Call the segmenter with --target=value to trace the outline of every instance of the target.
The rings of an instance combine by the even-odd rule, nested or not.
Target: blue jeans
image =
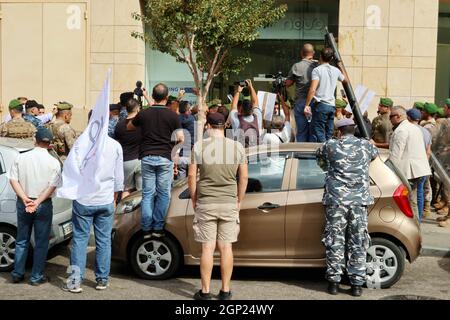
[[[108,281],[110,271],[111,255],[111,236],[114,213],[114,204],[95,206],[85,206],[73,200],[73,214],[72,218],[73,228],[73,236],[71,252],[71,276],[75,281],[75,283],[80,283],[84,277],[86,264],[87,253],[87,249],[92,223],[94,227],[95,243],[96,248],[95,257],[95,267],[94,269],[96,281],[104,280]]]
[[[335,107],[324,103],[319,103],[314,107],[312,107],[312,111],[311,136],[311,142],[324,142],[332,138],[333,134],[334,125]]]
[[[173,162],[164,157],[156,156],[146,156],[141,160],[142,170],[143,188],[142,192],[141,213],[141,218],[142,230],[146,231],[153,230],[163,230],[165,221],[170,202],[171,194],[171,188],[173,177]]]
[[[309,142],[311,138],[310,135],[310,124],[304,114],[304,109],[306,101],[306,99],[302,98],[300,98],[296,100],[294,107],[294,112],[297,130],[296,137],[296,141],[299,142]]]
[[[40,204],[35,213],[30,214],[25,211],[25,206],[22,200],[18,198],[16,207],[17,209],[17,220],[18,224],[15,254],[15,265],[12,274],[14,277],[21,278],[25,276],[25,266],[28,254],[28,250],[32,231],[34,228],[34,236],[35,244],[33,258],[33,264],[30,282],[36,282],[42,279],[44,275],[44,270],[48,251],[50,234],[51,230],[53,214],[53,209],[52,200],[49,199]]]
[[[427,176],[423,176],[425,177],[420,177],[418,181],[417,192],[417,201],[419,216],[419,221],[421,222],[423,217],[424,205],[425,198],[424,195],[424,188],[426,181]]]

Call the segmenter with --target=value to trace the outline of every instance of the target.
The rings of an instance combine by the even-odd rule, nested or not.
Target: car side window
[[[325,185],[325,178],[326,174],[323,170],[318,164],[314,155],[310,157],[302,157],[298,158],[299,164],[298,163],[297,179],[296,190],[306,190],[323,189]]]
[[[6,173],[6,169],[2,154],[0,152],[0,175],[2,175]]]
[[[250,156],[248,167],[248,183],[246,192],[249,193],[277,192],[281,191],[287,157],[286,154],[279,154],[277,155],[271,155],[259,156],[255,159]]]

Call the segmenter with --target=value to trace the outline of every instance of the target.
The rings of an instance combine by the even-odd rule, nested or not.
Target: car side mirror
[[[189,189],[185,189],[181,194],[180,192],[179,199],[189,199],[191,198],[190,195]]]

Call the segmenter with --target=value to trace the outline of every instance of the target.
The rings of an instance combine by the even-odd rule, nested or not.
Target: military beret
[[[213,106],[218,106],[222,105],[222,101],[219,99],[214,99],[208,103],[208,107],[211,108]]]
[[[73,107],[73,105],[67,102],[60,102],[54,105],[58,108],[57,109],[61,111],[66,110],[71,110]]]
[[[18,99],[14,99],[10,101],[9,106],[10,111],[11,109],[15,109],[19,107],[20,106],[22,106],[22,104]]]
[[[444,108],[439,108],[437,111],[437,113],[439,116],[440,117],[445,117],[445,112]]]
[[[427,103],[429,102],[425,103],[424,107],[424,111],[428,113],[429,114],[433,114],[437,113],[438,109],[437,105],[433,103]]]
[[[336,108],[344,108],[348,105],[347,104],[344,100],[340,99],[336,99],[336,100],[335,104]]]
[[[28,109],[36,107],[37,109],[39,106],[39,104],[34,100],[28,100],[25,105],[25,108]]]
[[[379,105],[386,107],[393,107],[394,104],[392,99],[388,98],[381,98],[380,101]]]
[[[120,104],[119,104],[110,104],[109,107],[110,111],[112,111],[119,110],[120,112],[121,106]]]
[[[172,95],[171,94],[168,98],[168,102],[176,101],[177,99],[178,98]]]
[[[350,118],[343,118],[341,119],[336,121],[336,127],[337,129],[348,126],[355,126],[355,125],[354,121]]]
[[[423,110],[424,106],[424,103],[422,102],[415,102],[413,107],[416,109],[421,110]]]
[[[450,98],[448,99],[446,99],[445,102],[446,106],[450,108]]]

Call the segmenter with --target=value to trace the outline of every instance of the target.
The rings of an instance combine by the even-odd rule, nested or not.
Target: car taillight
[[[407,187],[403,185],[400,185],[395,191],[393,195],[393,198],[399,208],[407,217],[412,218],[414,217],[414,215],[410,205],[409,199],[408,194],[409,196],[409,192]]]

